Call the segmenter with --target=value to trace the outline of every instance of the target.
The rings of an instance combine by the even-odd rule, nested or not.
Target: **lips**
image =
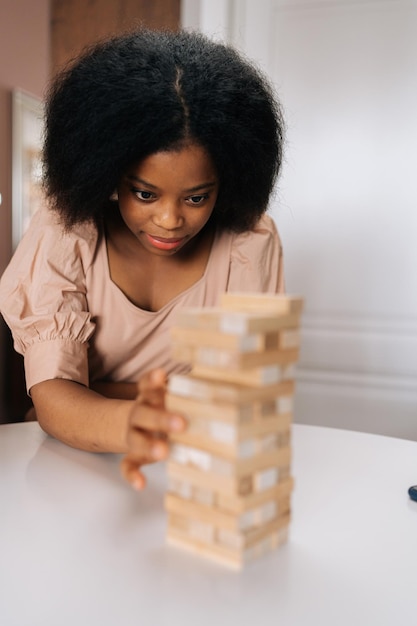
[[[179,247],[184,241],[184,238],[167,239],[165,238],[155,237],[149,234],[145,234],[150,244],[154,247],[161,250],[172,250]]]

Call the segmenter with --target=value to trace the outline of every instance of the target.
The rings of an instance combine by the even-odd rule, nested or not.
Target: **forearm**
[[[101,395],[107,398],[131,400],[135,400],[138,392],[138,388],[136,383],[118,382],[98,381],[90,385],[92,389]]]
[[[127,451],[126,438],[129,416],[134,402],[130,400],[107,398],[90,389],[71,381],[60,379],[55,379],[42,382],[32,387],[31,394],[39,423],[45,432],[65,443],[73,447],[88,451],[124,453]]]

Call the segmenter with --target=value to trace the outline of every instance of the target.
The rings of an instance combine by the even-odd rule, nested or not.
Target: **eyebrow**
[[[216,186],[217,181],[212,181],[197,185],[191,188],[184,190],[184,193],[194,193],[202,190],[209,189]],[[158,187],[134,175],[128,175],[128,179],[135,182],[146,186],[157,191]]]

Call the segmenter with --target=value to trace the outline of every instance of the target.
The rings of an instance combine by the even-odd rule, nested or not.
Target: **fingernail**
[[[157,460],[165,458],[167,454],[167,451],[166,446],[160,443],[156,443],[152,445],[151,451],[152,457]]]
[[[183,418],[182,418],[178,416],[172,416],[169,421],[170,430],[175,431],[181,431],[183,430],[185,425],[184,422]]]
[[[135,489],[137,491],[141,491],[143,488],[143,481],[139,479],[135,479],[131,484],[134,490]]]

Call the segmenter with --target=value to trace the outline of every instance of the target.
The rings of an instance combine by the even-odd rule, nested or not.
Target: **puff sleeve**
[[[283,263],[283,252],[280,238],[274,222],[270,216],[264,215],[252,231],[236,235],[232,244],[230,270],[227,291],[232,292],[248,292],[283,293],[285,289]]]
[[[56,378],[64,378],[88,385],[88,362],[87,355],[88,341],[95,328],[88,311],[85,276],[92,259],[97,240],[97,229],[89,225],[65,233],[53,212],[43,209],[34,214],[28,231],[21,241],[0,282],[0,310],[12,332],[15,349],[24,356],[27,390],[40,381]]]

